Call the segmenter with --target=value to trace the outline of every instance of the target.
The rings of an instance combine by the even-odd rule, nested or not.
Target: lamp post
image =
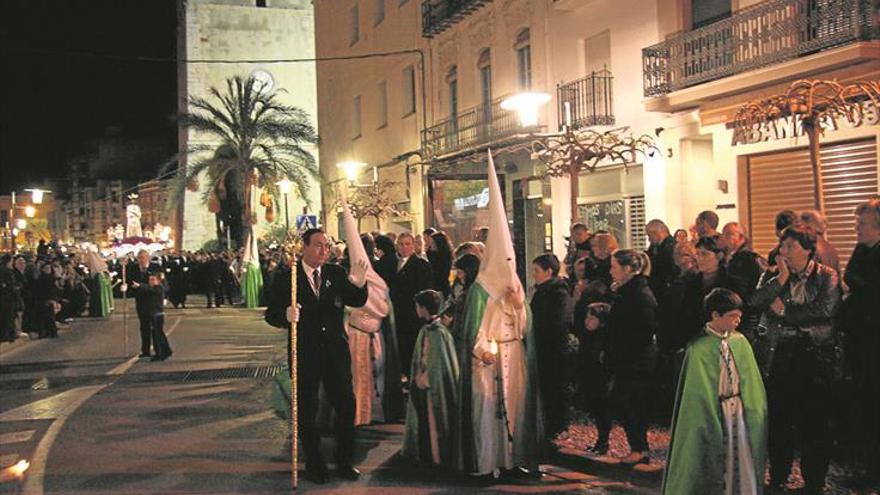
[[[626,133],[628,127],[623,127],[601,132],[590,129],[573,129],[571,125],[570,108],[565,106],[565,122],[561,132],[538,134],[528,146],[533,157],[541,160],[544,166],[544,176],[558,177],[569,176],[571,193],[571,218],[574,222],[578,215],[579,175],[582,170],[593,171],[601,161],[616,161],[624,163],[634,163],[638,156],[652,156],[660,151],[651,137],[646,135],[635,137]],[[545,93],[521,93],[505,99],[501,104],[502,108],[516,111],[524,128],[537,125],[538,107],[549,102],[550,96]]]
[[[288,195],[291,189],[291,181],[286,178],[281,180],[276,183],[284,197],[285,215],[285,223],[286,231],[290,231],[289,222],[288,199]]]

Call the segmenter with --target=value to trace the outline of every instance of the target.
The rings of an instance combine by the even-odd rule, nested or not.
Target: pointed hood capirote
[[[370,287],[367,301],[363,307],[354,310],[349,318],[350,323],[355,324],[361,331],[374,332],[378,331],[384,318],[389,314],[390,309],[388,299],[388,286],[382,277],[373,269],[372,260],[369,259],[357,228],[357,224],[344,197],[342,201],[343,215],[343,226],[346,237],[349,256],[352,266],[363,260],[367,267],[366,280]]]
[[[492,298],[501,299],[509,288],[522,292],[521,283],[517,275],[514,249],[509,228],[508,221],[491,151],[489,149],[488,156],[489,219],[488,224],[489,229],[484,256],[480,264],[477,280]]]

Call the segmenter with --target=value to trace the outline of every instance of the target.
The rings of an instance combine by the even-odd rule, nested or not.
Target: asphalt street
[[[111,319],[78,319],[56,339],[18,342],[0,347],[0,469],[25,460],[31,465],[21,478],[0,483],[0,494],[211,494],[254,493],[277,494],[290,492],[290,459],[287,421],[278,418],[269,407],[273,373],[279,372],[286,358],[285,333],[263,323],[261,311],[238,308],[167,310],[166,328],[174,353],[168,361],[156,362],[136,358],[140,339],[134,314],[125,323],[119,300]],[[358,429],[356,461],[364,476],[357,482],[344,484],[336,480],[318,487],[302,480],[297,491],[312,493],[396,494],[445,493],[572,493],[627,494],[657,493],[658,476],[630,476],[626,470],[592,468],[575,456],[561,456],[556,465],[543,466],[547,474],[539,481],[504,480],[488,485],[468,477],[429,468],[412,466],[398,457],[403,425],[376,425]],[[332,459],[332,438],[326,437],[323,446]]]

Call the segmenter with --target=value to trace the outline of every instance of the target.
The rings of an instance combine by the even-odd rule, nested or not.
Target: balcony
[[[557,90],[558,112],[560,120],[559,128],[568,123],[573,129],[601,125],[615,125],[615,119],[613,112],[613,75],[608,69],[598,70],[580,79],[558,85]]]
[[[441,121],[433,126],[422,130],[422,145],[424,156],[429,157],[435,157],[465,150],[512,136],[522,132],[523,128],[519,124],[516,113],[501,108],[500,103],[506,96],[492,100],[489,104],[480,105],[467,109]]]
[[[676,91],[763,67],[807,56],[831,48],[862,40],[880,39],[876,17],[870,0],[769,0],[741,10],[730,17],[707,26],[680,34],[642,50],[643,60],[644,95],[648,97],[661,96]]]
[[[427,38],[431,38],[442,32],[451,26],[477,10],[484,5],[491,2],[491,0],[424,0],[422,4],[422,29],[423,37]]]

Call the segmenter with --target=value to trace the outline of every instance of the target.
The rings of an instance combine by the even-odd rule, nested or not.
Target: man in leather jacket
[[[792,225],[784,230],[780,239],[781,245],[776,272],[768,271],[763,274],[750,300],[752,307],[763,309],[754,346],[759,366],[765,377],[768,405],[770,477],[771,489],[780,489],[786,483],[793,460],[795,429],[799,431],[801,439],[801,469],[805,482],[804,494],[822,493],[828,468],[831,443],[829,427],[831,384],[836,377],[839,361],[836,350],[838,349],[833,319],[841,298],[838,276],[835,271],[814,261],[817,235],[812,228],[801,225]]]

